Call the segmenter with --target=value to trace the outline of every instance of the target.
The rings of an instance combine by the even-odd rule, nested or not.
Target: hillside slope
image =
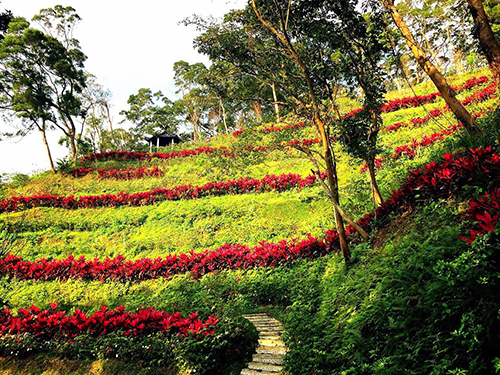
[[[468,141],[444,107],[444,102],[423,86],[417,100],[390,100],[381,133],[378,178],[386,202],[374,217],[369,184],[363,165],[337,147],[342,203],[346,211],[372,232],[369,244],[352,235],[353,262],[348,268],[338,254],[332,207],[311,174],[309,161],[288,143],[306,140],[315,148],[314,133],[309,125],[266,124],[220,137],[200,145],[182,145],[153,154],[114,153],[87,157],[71,173],[18,178],[2,186],[0,204],[2,233],[0,296],[5,310],[0,317],[0,352],[8,358],[0,363],[6,373],[88,373],[94,366],[101,373],[180,373],[193,370],[205,374],[238,373],[256,345],[256,330],[240,316],[245,313],[266,310],[284,323],[289,350],[284,367],[292,374],[482,374],[489,374],[499,368],[498,271],[496,226],[499,205],[481,195],[498,187],[500,161],[494,148],[467,153]],[[469,74],[453,81],[466,104],[479,117],[496,116],[497,92],[487,79],[474,79]],[[482,147],[496,138],[495,120],[484,121],[490,131]],[[38,364],[31,370],[19,357]],[[471,198],[479,202],[465,215]],[[144,360],[139,367],[126,362]],[[408,173],[433,161],[430,167]]]

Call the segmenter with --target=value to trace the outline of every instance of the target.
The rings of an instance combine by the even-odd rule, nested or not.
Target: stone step
[[[283,326],[281,325],[265,324],[258,325],[260,324],[254,324],[254,325],[257,329],[258,330],[283,330]]]
[[[252,358],[252,362],[263,363],[278,365],[283,365],[283,355],[279,354],[254,354]]]
[[[266,371],[278,373],[282,371],[282,366],[278,366],[270,364],[266,364],[254,362],[252,362],[248,364],[248,368],[254,370]]]
[[[282,333],[283,335],[283,331],[259,331],[259,335],[260,337],[267,336],[279,336],[281,338]]]
[[[259,345],[265,346],[278,347],[285,347],[285,346],[284,342],[280,339],[280,340],[272,340],[263,339],[259,338],[258,341]]]
[[[283,324],[274,322],[253,322],[251,321],[252,324],[257,327],[283,327]]]
[[[270,354],[285,355],[287,351],[287,347],[283,347],[267,346],[263,345],[256,348],[256,353],[259,354]]]
[[[244,318],[253,317],[267,317],[269,316],[265,313],[256,313],[252,314],[247,314],[243,315]]]
[[[275,375],[278,373],[274,372],[262,371],[253,370],[245,368],[241,371],[241,375]]]
[[[283,341],[280,336],[275,335],[271,336],[267,336],[259,335],[259,340],[263,340],[263,342],[283,342]]]
[[[269,321],[274,322],[279,322],[279,320],[277,320],[268,316],[258,316],[254,317],[248,316],[244,319],[247,319],[253,322],[265,322]]]

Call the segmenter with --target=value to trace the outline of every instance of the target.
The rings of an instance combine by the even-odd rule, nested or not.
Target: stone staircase
[[[285,345],[280,336],[283,332],[283,328],[280,322],[264,313],[259,314],[251,314],[242,316],[254,324],[259,334],[259,345],[256,350],[256,354],[253,355],[252,362],[249,363],[247,368],[242,370],[241,375],[272,375],[280,374],[282,370],[283,358],[287,350]]]

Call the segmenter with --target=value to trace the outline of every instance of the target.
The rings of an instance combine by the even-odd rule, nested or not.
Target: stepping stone
[[[270,364],[279,365],[283,365],[283,355],[279,354],[254,354],[252,358],[253,362],[265,363]]]
[[[256,353],[259,354],[268,354],[285,355],[287,351],[286,348],[287,347],[277,347],[263,346],[259,346],[258,348],[257,346]]]
[[[256,328],[259,334],[259,345],[256,350],[256,354],[253,355],[252,360],[248,365],[248,368],[242,370],[241,375],[276,375],[281,373],[283,362],[283,357],[286,353],[287,349],[280,336],[283,332],[283,327],[281,323],[275,319],[270,317],[266,314],[261,313],[259,314],[244,315],[243,317],[249,320]]]

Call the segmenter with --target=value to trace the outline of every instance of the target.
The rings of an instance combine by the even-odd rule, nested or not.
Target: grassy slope
[[[336,254],[313,261],[299,261],[292,267],[246,271],[223,271],[194,281],[188,275],[129,284],[74,281],[37,283],[2,279],[0,286],[0,297],[5,305],[15,309],[33,304],[43,307],[56,300],[67,310],[79,308],[91,311],[102,305],[125,305],[130,311],[143,305],[165,310],[234,316],[266,305],[285,322],[290,332],[288,366],[292,374],[328,374],[333,365],[348,373],[388,373],[385,369],[411,367],[412,358],[428,358],[419,369],[425,373],[458,373],[468,359],[444,363],[458,353],[478,352],[482,347],[455,349],[453,330],[460,328],[461,316],[469,312],[471,328],[480,317],[470,302],[459,304],[453,294],[443,303],[435,294],[445,289],[451,278],[446,263],[459,267],[472,259],[460,259],[468,247],[458,239],[457,212],[461,210],[458,202],[443,202],[411,215],[370,245],[362,244],[354,249],[356,264],[347,272]],[[261,240],[276,241],[287,238],[303,238],[307,232],[317,236],[334,226],[331,208],[319,186],[296,191],[205,198],[191,201],[164,202],[156,206],[91,209],[70,211],[48,208],[13,214],[2,214],[0,218],[13,223],[21,235],[16,253],[32,261],[41,257],[62,258],[70,254],[101,258],[121,254],[131,259],[163,256],[168,253],[214,249],[225,243],[257,244]],[[93,168],[120,168],[158,165],[166,172],[163,178],[126,181],[100,180],[94,175],[78,178],[41,174],[22,184],[11,184],[5,187],[4,196],[49,192],[53,194],[76,195],[145,191],[157,187],[169,187],[188,183],[201,185],[207,182],[248,176],[260,178],[267,174],[294,173],[309,174],[309,163],[296,153],[274,151],[266,159],[250,154],[250,162],[201,156],[167,161],[133,162],[93,162]],[[338,150],[343,204],[351,215],[357,218],[372,210],[367,176],[359,174],[361,164]],[[399,185],[408,168],[432,160],[457,146],[452,140],[421,151],[414,160],[402,159],[388,163],[378,174],[384,196]],[[440,130],[439,124],[430,122],[423,127],[402,129],[396,133],[381,133],[382,156],[388,157],[394,147]],[[384,115],[384,125],[427,115],[423,108],[412,108]],[[274,137],[270,135],[261,138],[237,140],[230,136],[219,137],[205,145],[212,146],[254,142],[266,144]],[[400,333],[399,349],[388,348],[398,332],[414,325],[426,327],[411,336]],[[41,373],[16,368],[23,366],[13,362],[3,362],[4,373]],[[427,333],[439,319],[444,320],[448,315],[454,323]],[[461,270],[470,287],[480,270]],[[143,373],[133,368],[102,371],[102,373]],[[296,133],[298,138],[314,136],[309,128]],[[426,94],[433,91],[429,84],[419,89],[418,94]],[[440,354],[435,358],[427,351],[429,347],[448,355]],[[443,101],[438,101],[426,109],[443,108]],[[55,375],[60,364],[49,365]],[[476,109],[492,105],[490,101],[480,105]],[[81,364],[82,374],[89,364]],[[433,336],[436,342],[427,343]],[[462,82],[470,77],[459,77]]]

